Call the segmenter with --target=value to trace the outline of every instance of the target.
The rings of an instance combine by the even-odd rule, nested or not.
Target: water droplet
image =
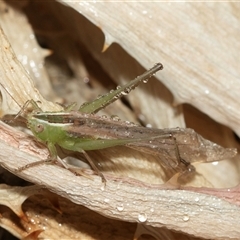
[[[144,78],[143,83],[147,83],[149,79],[145,79]]]
[[[106,95],[98,95],[96,99],[99,99],[103,97],[104,96]]]
[[[146,119],[144,115],[143,114],[139,114],[138,116],[139,120],[142,120],[140,121],[145,122]]]
[[[106,203],[108,203],[110,200],[107,198],[105,198],[104,201]]]
[[[148,124],[146,124],[147,129],[148,128],[152,128],[152,126],[149,122]]]
[[[158,146],[154,145],[149,146],[153,149],[157,149],[157,147]]]
[[[118,94],[113,97],[115,99],[119,99],[121,96],[121,94]]]
[[[30,34],[29,37],[31,39],[35,39],[35,35],[34,34]]]
[[[139,223],[140,222],[146,222],[147,218],[147,215],[144,213],[140,213],[138,216]]]
[[[151,208],[150,211],[153,212],[154,212],[154,208]]]
[[[88,77],[84,77],[83,80],[83,82],[87,84],[88,82],[89,84],[90,80]]]
[[[189,216],[185,215],[184,217],[183,215],[183,221],[187,222],[189,220]]]
[[[121,88],[121,86],[117,86],[116,88],[117,90]]]
[[[35,224],[35,220],[33,219],[29,220],[31,221],[31,223]]]
[[[111,118],[113,121],[120,121],[120,118],[116,115],[112,115]]]
[[[210,93],[209,89],[206,89],[205,92],[205,94],[209,94]]]
[[[130,93],[133,88],[131,87],[129,87],[125,89],[125,92]]]
[[[108,118],[107,115],[102,115],[102,116],[103,119],[107,119]]]
[[[195,200],[197,203],[199,201],[199,197],[196,197]]]
[[[121,212],[121,211],[125,210],[124,209],[123,205],[119,205],[121,206],[117,206],[117,210]]]
[[[38,48],[33,48],[32,50],[35,54],[38,50]]]
[[[212,165],[216,166],[216,164],[217,166],[219,162],[217,161],[213,162],[212,161]]]

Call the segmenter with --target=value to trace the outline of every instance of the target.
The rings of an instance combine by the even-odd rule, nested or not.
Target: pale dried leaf
[[[38,239],[38,234],[40,239],[78,239],[91,240],[100,239],[127,240],[131,239],[137,224],[124,222],[106,218],[82,206],[73,203],[66,199],[59,197],[59,203],[61,207],[62,213],[59,213],[55,211],[44,196],[39,195],[37,196],[33,196],[26,200],[23,205],[23,208],[28,218],[28,222],[15,218],[10,209],[5,208],[3,213],[0,217],[0,226],[11,231],[15,236],[21,239]],[[15,187],[12,188],[10,193],[14,193]],[[51,194],[51,196],[56,198],[57,194]],[[25,191],[23,187],[21,191]]]
[[[20,107],[16,105],[16,101],[22,107],[26,101],[32,99],[36,101],[40,101],[40,105],[43,109],[54,110],[59,110],[62,108],[57,105],[47,101],[42,97],[36,88],[34,88],[33,83],[30,78],[26,71],[17,59],[2,29],[0,27],[0,71],[1,83],[5,89],[1,86],[2,91],[1,92],[3,100],[1,107],[1,115],[12,113],[17,113],[20,109]],[[10,96],[14,96],[15,102]]]
[[[0,187],[0,196],[1,196],[0,200],[0,204],[7,206],[13,210],[16,214],[17,215],[22,218],[26,218],[22,210],[21,206],[26,199],[30,196],[39,193],[41,193],[42,187],[38,186],[31,186],[23,188],[21,187],[14,187],[8,186],[4,184],[1,184]]]
[[[152,35],[145,29],[154,24],[145,25],[146,15],[141,13],[140,9],[144,6],[152,10],[155,4],[154,12],[159,11],[160,7],[155,3],[139,3],[139,6],[132,3],[127,3],[119,7],[118,3],[114,3],[106,5],[102,3],[70,2],[65,3],[72,6],[78,11],[86,16],[93,22],[96,20],[96,25],[101,27],[107,39],[110,30],[116,33],[111,39],[121,38],[121,45],[139,61],[146,67],[148,67],[143,61],[154,59],[155,55],[163,50],[156,51],[159,47],[154,49],[148,42]],[[65,27],[73,33],[75,38],[84,43],[95,57],[115,80],[119,83],[132,78],[133,71],[140,71],[141,67],[134,59],[127,55],[119,45],[115,44],[111,45],[103,54],[100,50],[103,43],[102,32],[95,26],[90,23],[80,15],[70,9],[54,3],[51,3],[51,9],[62,12],[60,20]],[[128,96],[136,114],[146,125],[162,127],[185,126],[182,120],[181,109],[173,108],[171,104],[173,100],[171,95],[163,85],[151,79],[148,84],[139,89]],[[220,163],[217,168],[213,165],[209,165],[205,167],[200,171],[204,174],[205,169],[208,181],[213,182],[219,187],[226,186],[231,181],[231,186],[236,185],[239,181],[239,161]],[[203,117],[196,117],[194,128],[201,130],[209,138],[225,146],[237,146],[233,135],[230,131],[226,132],[224,127],[215,124],[209,125],[209,121],[202,123]],[[169,58],[164,65],[164,70],[157,74],[161,79],[162,76],[169,77],[168,82],[178,79],[171,76],[171,69],[174,65],[175,71],[188,71],[188,65],[184,66],[185,68],[173,59]],[[198,86],[192,87],[184,86],[185,82],[181,78],[181,82],[176,80],[174,87],[188,88],[188,90],[194,92]],[[133,13],[140,14],[136,21],[124,21],[130,16],[124,16],[128,10]],[[161,28],[165,29],[171,24],[178,24],[179,22],[171,15],[171,21],[166,22]],[[132,29],[125,34],[114,26],[121,26]],[[177,3],[175,8],[166,7],[167,3],[161,3],[169,11],[175,9],[177,17],[178,12]],[[120,20],[111,17],[108,11],[114,12]],[[143,44],[144,39],[139,37],[131,37],[140,34],[146,37],[146,40]],[[159,42],[155,38],[150,42],[156,45]],[[194,10],[194,4],[184,4],[190,7]],[[220,179],[218,172],[225,172]],[[172,46],[166,43],[164,50]],[[204,15],[205,21],[212,16]],[[193,34],[189,29],[185,34]],[[154,61],[162,61],[158,57]],[[226,169],[229,169],[230,174],[226,173]],[[202,44],[196,41],[192,44]],[[219,95],[220,100],[225,95]],[[193,99],[198,101],[198,95]],[[185,72],[180,76],[184,78]],[[140,54],[145,54],[143,59]],[[99,15],[95,15],[95,9]],[[143,27],[133,26],[136,24]],[[132,54],[133,50],[137,55]],[[210,117],[215,117],[212,113]],[[177,50],[181,51],[181,47]],[[170,32],[170,37],[173,32]],[[198,40],[203,42],[203,39]],[[188,52],[188,49],[183,50]],[[228,103],[226,100],[226,107]],[[130,6],[136,6],[135,8]],[[131,25],[127,24],[131,22]]]
[[[174,95],[176,103],[189,103],[209,115],[215,120],[232,128],[236,133],[240,134],[239,125],[239,112],[238,107],[240,104],[238,95],[240,88],[239,80],[240,72],[240,61],[238,52],[240,48],[239,37],[240,20],[238,15],[239,7],[238,3],[211,3],[207,4],[203,3],[153,3],[147,2],[135,3],[131,2],[106,4],[103,2],[75,2],[62,0],[62,2],[72,7],[102,29],[108,42],[117,42],[132,56],[146,68],[152,63],[161,61],[165,67],[165,72],[159,78],[171,91]],[[101,62],[109,71],[113,71],[113,65],[122,63],[124,59],[119,59],[119,55],[112,55],[113,60],[110,69],[108,60],[100,57],[97,51],[94,52],[93,46],[96,39],[92,39],[89,35],[83,33],[83,37],[84,41],[95,54]]]
[[[8,38],[9,41],[18,59],[24,67],[30,76],[38,90],[42,93],[44,97],[49,98],[53,96],[53,93],[46,70],[43,65],[44,65],[44,57],[50,54],[50,51],[44,50],[38,46],[35,36],[27,19],[25,15],[20,11],[15,8],[8,7],[8,6],[4,1],[0,1],[0,14],[1,12],[0,24]],[[21,29],[21,31],[18,30]]]
[[[231,31],[231,27],[223,27],[229,25],[237,27],[238,21],[233,23],[229,12],[230,7],[223,8],[219,4],[217,8],[210,4],[210,8],[215,10],[211,13],[205,6],[200,4],[197,8],[192,4],[170,6],[166,3],[161,8],[153,3],[140,3],[136,6],[131,3],[125,3],[116,9],[117,3],[111,4],[78,2],[82,5],[81,10],[91,21],[97,20],[97,26],[101,26],[105,34],[107,44],[118,40],[121,45],[144,66],[148,68],[156,62],[163,61],[165,67],[164,72],[158,75],[174,94],[178,101],[185,99],[196,106],[203,101],[202,110],[211,111],[211,107],[222,106],[209,114],[215,119],[219,117],[218,113],[225,114],[230,127],[234,118],[228,114],[233,100],[224,89],[224,78],[229,80],[234,87],[233,91],[237,91],[234,75],[228,74],[224,68],[220,69],[221,64],[214,66],[211,62],[223,60],[232,66],[231,72],[237,69],[236,65],[239,61],[232,62],[231,53],[237,60],[236,51],[216,51],[217,44],[221,44],[226,48],[226,41],[221,35],[223,31]],[[158,185],[154,192],[148,191],[153,188],[131,180],[130,184],[124,179],[109,176],[109,189],[101,190],[101,179],[94,177],[93,181],[74,176],[65,170],[55,166],[39,166],[18,174],[38,184],[42,184],[72,200],[89,207],[110,217],[116,217],[122,219],[127,213],[128,221],[138,221],[138,215],[130,211],[136,211],[147,214],[147,224],[153,225],[158,224],[206,238],[221,239],[238,239],[239,208],[210,196],[203,195],[191,191],[202,191],[195,188],[188,192],[180,191],[162,191]],[[69,52],[75,51],[77,47],[71,48],[73,42],[79,44],[83,42],[111,76],[119,83],[133,78],[143,72],[143,68],[133,59],[126,54],[119,45],[114,44],[101,54],[101,49],[104,45],[102,32],[95,26],[91,24],[78,13],[58,3],[53,2],[36,2],[47,12],[49,18],[38,18],[37,21],[44,25],[44,19],[48,23],[53,19],[60,19],[64,31],[69,33],[63,46],[61,41],[55,41],[60,50],[67,46],[66,56],[76,75],[81,76],[77,69],[82,67],[80,60],[71,58]],[[183,117],[180,113],[181,108],[172,108],[171,104],[173,100],[170,92],[161,84],[154,79],[129,96],[131,104],[136,114],[145,124],[162,127],[184,126]],[[27,100],[33,98],[42,102],[43,109],[50,110],[58,110],[59,106],[47,105],[40,96],[34,97],[35,90],[30,82],[21,81],[29,78],[11,51],[5,51],[2,46],[6,46],[6,40],[1,34],[1,39],[2,67],[0,71],[5,86],[21,106]],[[1,159],[12,171],[30,161],[36,161],[40,157],[32,158],[27,153],[41,155],[40,159],[45,159],[48,153],[46,149],[36,147],[35,142],[26,140],[26,135],[3,128],[2,139],[9,141],[2,144],[1,148],[6,150]],[[239,181],[239,164],[235,161],[229,161],[221,167],[221,161],[217,167],[206,163],[206,169],[201,172],[215,187],[227,187],[236,185]],[[183,41],[187,47],[181,48],[182,41],[173,41],[173,33],[179,28],[177,40],[186,35],[192,36],[191,24],[195,21],[186,21],[194,15],[200,27],[198,32],[203,33],[207,21],[211,34],[210,39],[216,46],[210,55],[208,38],[198,38],[191,42]],[[229,132],[217,135],[210,127],[205,129],[209,136],[217,142],[228,142],[227,146],[237,146]],[[153,19],[165,18],[161,27],[162,32],[161,39],[153,33],[154,29],[153,22],[148,20],[150,10],[158,15],[152,15]],[[232,197],[234,203],[238,203],[238,187],[235,195],[212,189],[208,190],[209,194],[228,199]],[[222,29],[218,30],[219,25],[208,19],[213,16],[217,16],[221,11],[230,18],[225,18],[226,22],[221,21]],[[139,192],[139,199],[151,195],[153,199],[137,204],[140,208],[136,210],[134,206],[128,204],[134,202],[136,192]],[[2,89],[4,113],[9,112],[8,104],[13,101]],[[128,17],[129,5],[134,16],[138,16],[137,21],[133,21]],[[179,23],[184,20],[184,32],[180,32]],[[116,200],[116,188],[124,198]],[[209,80],[220,78],[217,87]],[[202,56],[195,55],[199,46],[201,46]],[[222,42],[217,40],[219,36],[212,36],[219,31]],[[28,3],[23,2],[33,8],[34,0]],[[9,144],[15,148],[19,148],[26,153],[10,148]],[[136,171],[136,178],[141,177],[141,171]],[[100,13],[98,17],[94,16],[96,8]],[[192,11],[185,13],[186,9],[181,6],[186,6]],[[200,11],[205,11],[204,15],[195,15]],[[93,98],[88,90],[85,96]],[[169,199],[173,199],[173,204],[168,205]],[[155,212],[157,216],[152,224],[151,217],[155,217]],[[125,159],[131,163],[134,157]],[[10,62],[15,64],[12,72]],[[123,26],[127,31],[122,31],[119,27]],[[131,166],[141,165],[139,161]],[[39,11],[31,11],[37,16]],[[221,114],[219,122],[224,122]],[[162,202],[161,193],[166,198]],[[126,120],[136,119],[127,116]],[[19,160],[13,163],[14,156]],[[192,212],[189,216],[185,215],[188,211]],[[174,216],[177,208],[179,215]],[[154,214],[150,209],[154,205]],[[29,95],[22,95],[27,90]],[[210,109],[205,107],[210,102]],[[192,60],[196,58],[195,67]],[[160,205],[155,209],[154,203]],[[203,46],[207,43],[206,52]],[[173,32],[168,30],[174,26]],[[155,160],[153,167],[158,165]],[[234,6],[231,10],[234,16]],[[109,13],[114,13],[113,19]],[[67,2],[72,5],[78,3]],[[144,37],[136,38],[140,34]],[[124,188],[129,185],[131,189]],[[212,71],[207,71],[210,66]],[[15,108],[14,113],[20,108]],[[185,225],[180,225],[186,220]],[[158,26],[162,22],[158,20]],[[134,192],[134,196],[128,194]],[[235,46],[232,41],[231,47]],[[206,61],[205,55],[209,57]],[[163,96],[160,100],[159,94]],[[196,78],[196,82],[191,81]],[[148,165],[154,162],[150,161]]]
[[[92,179],[76,176],[67,170],[54,165],[42,165],[37,167],[33,167],[16,174],[34,183],[39,184],[60,195],[76,203],[87,207],[105,216],[116,219],[132,222],[138,222],[146,224],[153,227],[165,227],[197,236],[205,238],[224,239],[237,238],[240,233],[236,224],[238,221],[240,210],[239,206],[235,205],[239,200],[231,204],[218,197],[184,190],[164,190],[170,186],[152,185],[148,185],[132,179],[123,178],[119,178],[109,175],[105,175],[107,182],[105,188],[100,177],[92,175]],[[6,150],[1,153],[1,164],[10,171],[15,171],[17,167],[24,165],[30,162],[39,160],[39,156],[36,145],[34,151],[28,149],[28,153],[19,150],[29,142],[30,144],[31,139],[18,139],[18,135],[22,136],[23,134],[1,123],[1,136],[5,135],[4,140],[0,141],[1,147]],[[17,141],[19,145],[14,147]],[[13,162],[15,158],[19,161]],[[11,154],[11,158],[6,157]],[[14,145],[11,141],[15,141]]]

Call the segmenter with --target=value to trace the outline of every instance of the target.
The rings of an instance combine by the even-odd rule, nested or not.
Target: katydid
[[[72,110],[57,112],[44,112],[40,109],[35,101],[31,100],[25,104],[25,108],[30,102],[36,109],[27,116],[27,125],[38,140],[46,143],[50,153],[50,157],[46,160],[31,163],[18,169],[18,171],[46,162],[51,162],[57,160],[56,144],[65,149],[83,153],[86,158],[94,170],[101,176],[103,181],[106,181],[103,175],[96,167],[86,152],[90,150],[97,150],[122,145],[156,156],[159,160],[159,162],[166,170],[170,169],[180,173],[193,172],[194,168],[190,163],[201,160],[210,161],[215,161],[216,159],[212,157],[212,151],[222,152],[222,158],[227,157],[232,157],[235,152],[227,151],[224,155],[224,149],[217,145],[211,148],[211,142],[204,139],[191,129],[180,128],[166,129],[157,129],[144,127],[111,118],[102,117],[94,114],[132,90],[141,82],[145,82],[154,74],[163,68],[162,64],[158,63],[152,68],[123,86],[111,91],[107,94],[100,97],[91,102],[83,104],[77,112]]]
[[[121,87],[120,86],[106,94],[101,96],[94,100],[83,104],[79,109],[79,111],[72,111],[66,110],[62,112],[43,112],[34,100],[27,101],[16,116],[19,116],[29,104],[32,104],[34,111],[27,116],[27,125],[38,140],[46,143],[50,153],[50,157],[46,160],[40,161],[26,165],[18,169],[18,172],[28,168],[42,163],[55,161],[57,158],[56,143],[64,149],[71,150],[83,153],[86,158],[92,167],[102,178],[105,182],[104,176],[98,170],[88,155],[85,151],[90,150],[95,150],[121,145],[125,145],[128,143],[135,142],[142,139],[131,139],[126,137],[122,139],[110,139],[107,135],[111,136],[111,132],[107,126],[106,127],[110,132],[96,132],[96,129],[92,129],[94,124],[98,128],[97,124],[94,113],[95,113],[104,108],[121,97],[127,94],[137,87],[142,82],[147,82],[150,77],[158,71],[163,69],[163,65],[161,63],[157,63],[152,68],[128,83]],[[78,134],[81,130],[81,119],[84,119],[92,125],[88,134]],[[112,119],[109,121],[105,121],[109,124],[117,122]],[[67,167],[62,160],[61,162],[66,167]]]

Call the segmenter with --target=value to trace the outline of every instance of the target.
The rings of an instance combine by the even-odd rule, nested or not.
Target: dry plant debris
[[[64,100],[68,102],[76,101],[80,103],[87,101],[136,76],[155,62],[163,61],[165,71],[129,95],[127,99],[130,109],[122,102],[117,102],[104,111],[106,115],[117,114],[120,118],[160,128],[167,127],[185,127],[184,116],[187,121],[187,125],[192,127],[208,138],[226,147],[238,147],[238,143],[233,135],[232,130],[239,134],[239,112],[238,108],[239,76],[239,49],[238,32],[240,21],[237,13],[238,5],[233,3],[219,4],[137,3],[112,4],[87,2],[51,1],[25,1],[18,2],[0,1],[0,66],[1,82],[8,90],[21,106],[29,99],[40,101],[42,109],[51,111],[63,109],[56,102],[62,102],[57,96],[64,96]],[[134,237],[135,227],[139,223],[134,239],[151,239],[151,236],[139,236],[144,232],[158,239],[240,239],[239,168],[239,157],[219,162],[195,165],[198,172],[194,181],[177,189],[169,189],[169,185],[164,184],[164,174],[154,158],[148,158],[136,152],[126,152],[126,156],[118,156],[122,149],[91,154],[106,172],[108,181],[105,189],[99,176],[92,175],[92,179],[75,175],[56,165],[42,165],[19,173],[13,172],[16,168],[33,161],[47,158],[48,150],[27,134],[1,123],[0,128],[0,162],[7,170],[37,185],[29,187],[12,187],[0,184],[1,197],[0,225],[19,238],[30,239],[53,239],[70,237],[74,239],[130,239]],[[1,115],[17,113],[20,109],[2,88]],[[212,117],[213,121],[203,114],[188,106],[172,106],[173,100],[177,103],[188,103]],[[45,197],[29,196],[40,191]],[[98,160],[97,155],[111,160],[106,161]],[[224,123],[228,128],[215,122]],[[53,193],[48,193],[45,187]],[[142,169],[135,168],[141,165]]]

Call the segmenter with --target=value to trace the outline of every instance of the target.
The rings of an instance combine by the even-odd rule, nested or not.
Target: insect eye
[[[44,126],[41,124],[37,124],[35,127],[35,131],[38,133],[42,132],[44,130]]]

